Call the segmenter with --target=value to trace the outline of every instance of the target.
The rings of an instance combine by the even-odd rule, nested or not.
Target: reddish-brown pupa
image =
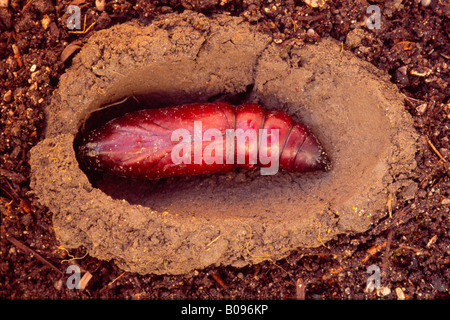
[[[231,171],[237,167],[250,169],[260,166],[262,174],[274,174],[280,169],[293,172],[305,172],[330,169],[330,163],[327,156],[318,140],[303,124],[297,123],[286,113],[279,111],[266,111],[259,104],[247,103],[235,107],[227,102],[190,104],[160,109],[149,109],[132,112],[108,122],[102,126],[87,133],[81,141],[78,148],[79,159],[88,170],[105,171],[121,176],[153,179]]]

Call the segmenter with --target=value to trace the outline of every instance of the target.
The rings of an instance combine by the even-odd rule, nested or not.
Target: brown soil
[[[0,297],[11,299],[74,299],[79,298],[166,299],[328,299],[398,298],[403,293],[406,299],[449,299],[450,257],[449,217],[450,195],[449,165],[450,157],[449,128],[450,124],[449,89],[449,9],[442,1],[432,0],[428,7],[414,1],[378,3],[382,10],[381,29],[373,31],[361,26],[368,3],[364,1],[331,2],[320,8],[312,8],[298,1],[237,2],[231,1],[162,1],[157,5],[141,1],[108,3],[102,12],[91,3],[79,2],[88,27],[95,23],[86,33],[70,33],[65,24],[69,2],[62,2],[55,7],[51,1],[35,0],[27,4],[13,1],[8,9],[0,8],[0,46],[1,126],[0,147],[2,154],[0,165],[1,251]],[[68,251],[60,245],[52,227],[52,213],[38,202],[30,187],[30,149],[43,138],[44,110],[72,58],[71,51],[84,44],[94,30],[100,30],[135,18],[145,25],[161,15],[193,9],[204,14],[225,13],[242,17],[260,31],[271,35],[280,46],[302,46],[307,43],[321,42],[323,38],[331,37],[342,43],[342,47],[391,75],[392,80],[406,97],[405,107],[414,119],[415,128],[419,134],[415,182],[402,189],[388,203],[389,216],[363,234],[342,235],[318,248],[294,250],[287,258],[244,267],[210,267],[198,270],[186,276],[142,275],[122,271],[111,261],[101,261],[87,255],[84,247]],[[79,265],[83,273],[89,272],[93,276],[84,290],[71,290],[66,287],[66,267],[74,263]],[[365,291],[368,267],[374,264],[381,268],[381,291]],[[298,283],[305,283],[303,292]]]

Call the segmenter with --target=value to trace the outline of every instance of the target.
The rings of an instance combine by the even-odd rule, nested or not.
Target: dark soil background
[[[335,299],[450,299],[450,90],[449,85],[450,33],[450,5],[447,0],[329,1],[321,7],[314,8],[298,0],[183,0],[145,1],[141,0],[93,1],[11,0],[7,8],[0,8],[0,219],[0,297],[4,299]],[[286,258],[237,269],[224,266],[211,267],[183,276],[140,275],[124,272],[115,266],[114,261],[100,261],[87,255],[84,248],[69,250],[60,246],[53,232],[50,212],[39,204],[29,187],[30,174],[29,151],[43,136],[45,121],[44,108],[73,56],[94,31],[134,19],[146,25],[162,14],[192,10],[208,15],[223,13],[242,17],[262,32],[272,34],[275,42],[281,46],[302,46],[307,43],[315,43],[326,37],[333,37],[342,43],[342,50],[349,50],[392,76],[392,80],[405,96],[405,107],[413,117],[419,135],[415,183],[393,196],[385,206],[389,216],[364,234],[344,235],[315,249],[299,249]],[[86,280],[92,275],[82,291],[66,288],[67,266],[77,264]],[[66,26],[69,4],[76,4],[81,8],[82,29],[72,33]],[[367,7],[374,4],[381,8],[381,29],[369,30],[365,24]],[[381,287],[377,290],[366,289],[367,270],[372,264],[381,268]]]

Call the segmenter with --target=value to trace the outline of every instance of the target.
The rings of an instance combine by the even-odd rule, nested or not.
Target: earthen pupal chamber
[[[31,150],[32,187],[39,198],[53,213],[54,231],[65,248],[85,246],[91,255],[103,259],[113,259],[124,270],[142,273],[179,274],[216,264],[240,266],[265,260],[282,258],[298,247],[318,246],[339,234],[363,232],[385,215],[388,197],[409,183],[410,173],[415,166],[415,135],[410,117],[404,109],[402,98],[385,74],[341,49],[336,40],[324,39],[318,44],[299,48],[274,44],[269,36],[256,32],[254,27],[239,18],[219,15],[208,18],[200,14],[187,13],[166,15],[148,26],[128,23],[98,32],[90,38],[60,81],[59,87],[47,109],[48,124],[45,139]],[[273,176],[262,176],[257,172],[236,171],[231,173],[143,182],[107,176],[90,176],[80,169],[74,149],[74,143],[80,129],[139,108],[139,104],[106,108],[101,107],[133,94],[153,108],[202,101],[257,102],[266,108],[282,110],[308,126],[322,142],[334,165],[330,172],[307,174],[280,173]]]

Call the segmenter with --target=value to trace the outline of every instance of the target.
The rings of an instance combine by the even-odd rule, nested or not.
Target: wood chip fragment
[[[426,246],[428,248],[429,248],[436,243],[438,237],[436,236],[438,235],[434,235],[428,242]]]
[[[44,15],[44,16],[41,21],[42,27],[45,29],[43,30],[47,30],[48,27],[51,22],[51,18],[47,15]]]
[[[424,67],[423,68],[417,67],[419,68],[415,68],[410,71],[410,74],[415,76],[422,77],[426,77],[432,73],[432,70],[428,68]]]
[[[71,43],[63,50],[60,56],[60,61],[64,62],[70,57],[77,51],[82,48],[81,47],[79,44]]]
[[[80,289],[83,290],[85,289],[88,283],[93,276],[92,275],[88,270],[83,276],[80,281]]]
[[[305,281],[301,278],[298,278],[296,282],[296,299],[299,300],[305,300],[306,294],[306,288],[304,282]]]
[[[228,284],[223,280],[217,272],[211,272],[211,276],[223,289],[228,290],[229,288]]]
[[[403,291],[400,287],[397,287],[395,290],[397,297],[398,300],[405,300],[405,295]]]

